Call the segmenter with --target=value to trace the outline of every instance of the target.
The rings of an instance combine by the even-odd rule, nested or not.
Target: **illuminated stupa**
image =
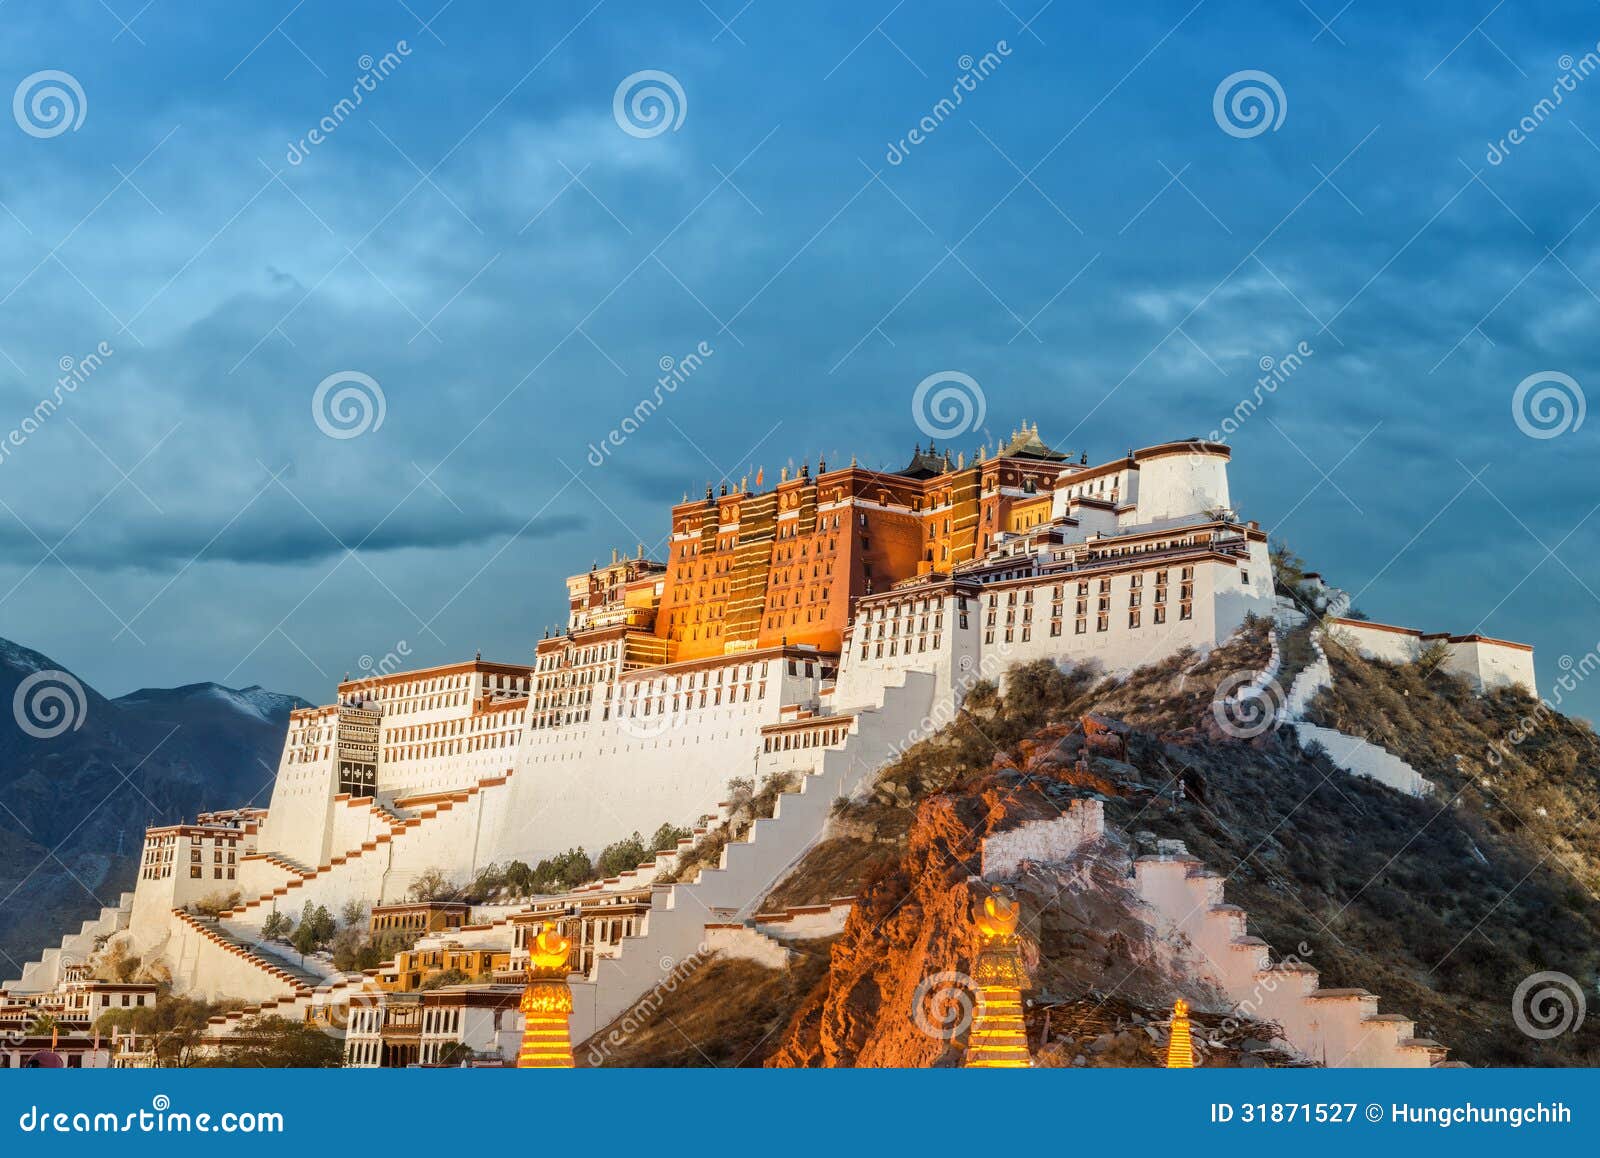
[[[572,1068],[574,1064],[570,1038],[569,1021],[572,1010],[572,996],[567,980],[571,940],[560,935],[553,924],[546,922],[531,945],[527,984],[519,1006],[525,1018],[525,1026],[516,1068]]]
[[[1173,1011],[1166,1060],[1166,1068],[1194,1068],[1195,1064],[1192,1042],[1188,1002],[1181,998],[1176,1001]]]
[[[1014,894],[1002,885],[991,885],[975,921],[983,941],[973,978],[978,988],[979,1001],[966,1052],[965,1066],[975,1068],[1028,1068],[1031,1064],[1026,1038],[1021,992],[1028,982],[1016,933],[1019,910]]]

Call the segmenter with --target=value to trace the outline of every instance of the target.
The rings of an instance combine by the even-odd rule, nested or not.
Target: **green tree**
[[[517,860],[507,866],[504,876],[506,886],[510,888],[519,895],[525,895],[531,892],[535,880],[533,870],[524,862]]]
[[[425,978],[418,987],[419,990],[431,990],[453,985],[461,984],[471,981],[472,977],[464,971],[456,969],[449,969],[432,974]]]
[[[1281,594],[1294,596],[1305,578],[1306,564],[1289,546],[1284,540],[1277,539],[1268,547],[1277,591]]]
[[[650,850],[655,851],[674,851],[680,842],[692,834],[688,828],[676,826],[669,823],[663,823],[656,831],[650,840]]]
[[[594,879],[596,875],[595,868],[582,846],[550,858],[544,858],[533,868],[529,891],[535,893],[554,893],[563,892]]]
[[[186,1067],[196,1063],[195,1054],[212,1017],[224,1011],[224,1006],[161,993],[153,1005],[105,1011],[95,1022],[95,1031],[108,1038],[116,1031],[137,1033],[152,1044],[158,1063],[165,1067]]]
[[[264,922],[262,926],[261,932],[264,939],[287,939],[294,927],[294,921],[281,911],[273,910]]]
[[[450,1042],[442,1046],[437,1056],[436,1065],[443,1067],[460,1067],[475,1057],[474,1051],[463,1042]]]
[[[340,923],[347,928],[365,927],[368,922],[368,909],[359,898],[352,898],[343,905],[340,912]]]
[[[409,886],[407,891],[411,901],[422,902],[445,899],[456,894],[457,890],[447,876],[438,868],[429,868],[418,875]]]
[[[992,715],[1000,706],[999,689],[993,681],[986,679],[978,679],[969,689],[962,705],[964,710],[977,715],[984,716]]]
[[[195,910],[202,915],[213,917],[238,905],[242,896],[240,890],[225,891],[218,890],[203,896],[193,903]]]
[[[307,901],[302,911],[301,920],[293,935],[292,944],[302,956],[308,955],[329,942],[337,930],[337,924],[326,907]]]
[[[630,836],[604,847],[596,862],[596,870],[602,878],[614,877],[625,871],[637,868],[646,858],[647,852],[639,832],[635,831]]]
[[[245,1018],[227,1040],[221,1056],[206,1059],[203,1064],[215,1067],[262,1068],[336,1068],[342,1065],[343,1050],[342,1041],[310,1026],[283,1017],[258,1017]]]
[[[1007,714],[1024,723],[1045,722],[1052,710],[1063,706],[1071,700],[1078,689],[1074,681],[1051,660],[1037,660],[1014,665],[1006,676],[1005,707]]]

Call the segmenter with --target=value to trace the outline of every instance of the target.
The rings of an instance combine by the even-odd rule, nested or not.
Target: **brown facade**
[[[998,455],[968,466],[920,450],[906,470],[894,474],[853,466],[811,476],[807,467],[766,493],[736,491],[676,505],[672,511],[673,532],[655,630],[675,662],[788,643],[837,652],[857,599],[920,574],[944,571],[982,556],[997,534],[1048,521],[1051,492],[1065,461],[1033,438],[1016,440]]]

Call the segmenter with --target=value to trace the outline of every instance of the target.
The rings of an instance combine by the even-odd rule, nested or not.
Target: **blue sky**
[[[695,4],[237,3],[11,1],[0,8],[0,90],[46,69],[69,73],[84,94],[82,124],[52,136],[0,116],[0,428],[15,429],[54,388],[63,360],[112,351],[0,464],[0,633],[45,651],[109,693],[212,678],[328,699],[331,681],[402,645],[419,664],[471,654],[520,659],[563,613],[562,576],[665,533],[665,504],[712,481],[819,457],[897,465],[920,439],[910,396],[928,374],[958,369],[981,384],[987,422],[954,440],[965,451],[1035,420],[1050,441],[1099,461],[1133,446],[1213,431],[1255,387],[1262,359],[1313,351],[1232,435],[1234,500],[1385,621],[1532,641],[1545,683],[1600,642],[1595,425],[1532,438],[1514,421],[1512,395],[1529,374],[1563,372],[1582,390],[1600,381],[1592,338],[1600,315],[1600,76],[1571,81],[1557,109],[1532,113],[1600,38],[1600,10],[1589,4],[1148,4],[1099,11],[1062,3]],[[384,421],[354,438],[328,438],[311,411],[318,383],[350,370],[379,384]],[[1283,93],[1281,124],[1252,136],[1224,132],[1213,111],[1218,84],[1243,69],[1269,73]],[[644,69],[669,73],[683,93],[676,130],[633,136],[612,112],[618,83]],[[713,353],[597,468],[588,452],[654,391],[660,365],[704,344]],[[895,164],[885,157],[987,52],[999,62]],[[397,62],[346,117],[333,110],[384,53]],[[1539,123],[1492,164],[1488,149],[1531,114]],[[335,129],[289,158],[325,116]],[[1592,715],[1600,690],[1580,689],[1577,706]]]

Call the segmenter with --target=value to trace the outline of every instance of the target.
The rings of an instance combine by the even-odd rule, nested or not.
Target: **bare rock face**
[[[864,889],[832,954],[829,972],[796,1012],[768,1066],[926,1067],[960,1065],[975,994],[970,978],[980,943],[973,922],[973,901],[985,891],[978,879],[982,838],[1032,820],[1052,819],[1061,813],[1055,794],[1016,776],[999,775],[976,793],[940,795],[920,804],[903,860]],[[1115,993],[1119,1002],[1168,1008],[1177,995],[1198,996],[1178,982],[1169,948],[1155,941],[1139,917],[1127,883],[1128,857],[1114,838],[1086,848],[1061,865],[1025,865],[1014,885],[1023,913],[1018,929],[1032,984],[1026,996],[1065,1000]],[[1135,1064],[1136,1051],[1124,1049],[1113,1054]]]

